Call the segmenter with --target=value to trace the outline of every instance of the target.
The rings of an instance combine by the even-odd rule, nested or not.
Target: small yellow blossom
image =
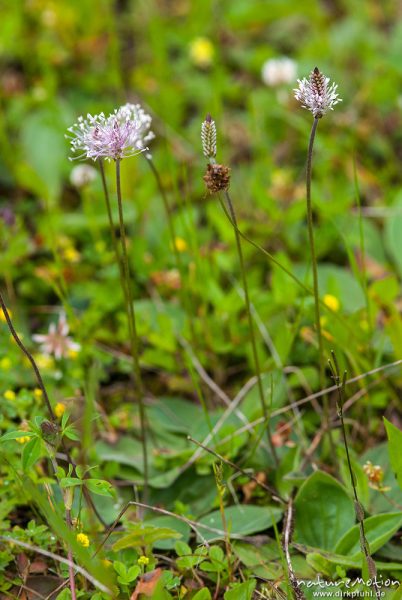
[[[78,351],[74,349],[69,349],[68,352],[68,356],[73,360],[75,360],[76,359],[78,355]]]
[[[327,317],[325,316],[321,316],[320,319],[320,323],[321,327],[325,327],[327,325],[328,321]]]
[[[17,437],[15,441],[20,444],[24,444],[30,441],[30,436],[22,436],[18,438]]]
[[[105,566],[106,568],[110,568],[112,564],[112,562],[110,560],[106,559],[102,559],[102,561],[101,561],[104,567]]]
[[[214,48],[212,42],[208,38],[202,37],[196,37],[190,44],[190,57],[193,63],[197,66],[202,68],[206,68],[210,66],[212,62],[214,55]]]
[[[3,310],[0,310],[0,322],[6,323],[7,322]],[[11,319],[12,316],[12,311],[9,309],[7,309],[9,315]]]
[[[43,395],[43,393],[41,389],[39,388],[35,388],[33,392],[34,398],[38,401],[42,399]]]
[[[82,533],[78,533],[80,534],[77,534],[76,539],[79,544],[86,548],[89,547],[90,543],[89,538],[86,534]]]
[[[176,250],[179,252],[183,252],[187,250],[187,245],[186,241],[182,238],[180,237],[176,237],[174,242]]]
[[[49,369],[49,370],[53,368],[54,366],[54,359],[50,356],[48,356],[44,354],[40,354],[35,357],[35,360],[39,369],[45,369],[43,370]]]
[[[138,565],[143,566],[147,566],[149,563],[149,558],[143,555],[139,557],[137,561]]]
[[[329,294],[325,294],[323,298],[324,304],[334,312],[338,312],[340,307],[340,303],[338,299],[333,295]]]
[[[63,415],[66,409],[66,407],[63,403],[59,402],[58,402],[55,407],[54,410],[55,415],[57,418],[61,418]]]
[[[12,365],[11,359],[7,357],[3,357],[0,362],[0,366],[1,370],[5,370],[6,371],[10,369]]]
[[[4,398],[7,400],[11,401],[15,400],[16,396],[15,392],[12,390],[6,390],[4,393]]]
[[[64,249],[62,254],[65,261],[71,263],[78,263],[80,259],[80,254],[73,246],[69,246]]]

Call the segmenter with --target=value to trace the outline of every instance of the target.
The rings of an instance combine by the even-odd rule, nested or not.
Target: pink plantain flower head
[[[147,150],[146,143],[155,137],[150,130],[152,120],[150,115],[146,114],[140,105],[126,104],[115,111],[107,117],[103,113],[93,116],[88,113],[87,118],[79,117],[77,123],[68,129],[71,147],[73,152],[81,152],[74,158],[79,159],[90,158],[94,160],[101,158],[108,160],[117,160],[136,155]]]
[[[330,79],[326,77],[319,71],[317,66],[311,73],[309,79],[298,80],[299,87],[294,90],[296,99],[301,102],[303,108],[309,109],[315,118],[320,118],[325,115],[328,110],[333,110],[333,107],[342,100],[336,91],[338,86],[334,83],[329,85]]]
[[[54,355],[56,359],[67,358],[71,352],[76,352],[80,350],[80,345],[76,343],[68,336],[69,328],[64,313],[61,313],[57,324],[51,323],[47,334],[36,334],[32,336],[34,341],[40,344],[41,352],[46,355]]]

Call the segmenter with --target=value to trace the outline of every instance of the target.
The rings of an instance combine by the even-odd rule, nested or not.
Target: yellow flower
[[[39,388],[35,388],[33,392],[34,398],[38,401],[42,399],[43,395],[43,393],[41,389]]]
[[[193,63],[197,66],[202,68],[206,68],[210,66],[212,62],[214,54],[214,48],[212,42],[208,38],[202,37],[196,37],[190,44],[190,57]]]
[[[54,410],[55,415],[57,418],[61,418],[63,415],[66,409],[66,407],[63,403],[59,402],[58,402],[55,407]]]
[[[69,349],[68,352],[68,356],[73,360],[75,360],[76,359],[78,355],[78,351],[74,349]]]
[[[325,305],[333,311],[338,312],[340,307],[340,303],[338,299],[333,295],[329,294],[325,294],[323,300],[325,304]]]
[[[6,323],[7,322],[4,314],[3,310],[0,310],[0,321],[4,323]],[[7,309],[9,315],[11,319],[12,316],[12,311],[9,309]]]
[[[15,441],[20,444],[24,444],[28,442],[30,440],[30,436],[21,436],[23,437],[16,438],[16,440]]]
[[[63,250],[63,257],[66,262],[73,263],[78,263],[80,259],[80,254],[73,246],[69,246]]]
[[[44,354],[40,354],[35,357],[35,358],[38,368],[46,370],[47,369],[52,369],[54,366],[54,362],[53,358]]]
[[[113,563],[109,560],[107,559],[102,559],[101,561],[102,563],[106,568],[110,568],[112,564]]]
[[[7,357],[3,357],[0,362],[0,366],[1,370],[5,370],[6,371],[10,369],[12,365],[12,364],[11,360]]]
[[[90,543],[89,538],[86,534],[82,533],[78,533],[80,534],[77,534],[76,539],[79,544],[86,548],[89,547]]]
[[[183,238],[179,237],[176,237],[174,242],[176,250],[179,252],[183,252],[186,251],[187,247],[187,243],[186,242]]]
[[[15,392],[12,390],[6,390],[4,393],[4,398],[7,400],[11,401],[15,400],[16,396]]]
[[[137,561],[138,565],[143,566],[145,566],[149,564],[149,558],[143,555],[139,557]]]

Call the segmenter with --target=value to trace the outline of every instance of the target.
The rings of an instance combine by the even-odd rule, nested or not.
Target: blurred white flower
[[[69,331],[69,327],[67,323],[65,314],[61,313],[57,324],[53,323],[50,324],[47,334],[36,334],[32,336],[33,340],[41,345],[40,349],[42,353],[49,356],[53,354],[56,359],[65,358],[69,357],[73,353],[80,351],[80,345],[74,342],[68,335]]]
[[[310,74],[309,79],[298,80],[299,87],[294,90],[296,99],[301,102],[302,106],[311,112],[315,118],[320,118],[325,115],[328,110],[332,110],[335,105],[342,101],[337,92],[337,84],[333,83],[329,86],[330,78],[326,77],[319,71],[317,66]]]
[[[291,83],[296,79],[297,73],[297,65],[295,61],[287,57],[282,57],[275,59],[270,59],[265,62],[262,67],[261,74],[262,80],[267,86],[274,87]]]
[[[147,150],[146,143],[155,137],[150,130],[152,119],[143,109],[140,105],[126,104],[115,111],[107,117],[102,113],[93,116],[88,114],[86,119],[79,117],[77,123],[68,129],[71,147],[73,152],[80,152],[76,159],[92,158],[94,160],[101,158],[108,160],[119,160],[126,157],[133,156]]]
[[[97,175],[96,169],[90,165],[82,164],[83,165],[78,165],[73,168],[70,174],[70,181],[73,186],[79,188],[84,187],[96,179]]]

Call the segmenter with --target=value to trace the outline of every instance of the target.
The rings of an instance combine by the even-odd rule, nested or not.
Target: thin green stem
[[[130,283],[130,274],[127,249],[121,191],[120,160],[116,159],[116,182],[121,248],[121,258],[119,253],[126,291],[125,297],[127,314],[129,325],[130,344],[132,357],[135,380],[138,391],[141,437],[143,460],[144,482],[144,496],[147,497],[148,489],[148,458],[147,453],[146,418],[144,400],[144,387],[142,379],[139,358],[139,348],[133,299]]]
[[[122,262],[120,256],[113,217],[109,193],[106,180],[104,167],[103,160],[101,158],[98,162],[101,175],[102,183],[104,194],[106,207],[111,235],[113,248],[118,266],[121,286],[126,303],[128,302],[127,297],[127,289]],[[131,327],[131,321],[132,320],[128,319],[128,324],[130,330]]]
[[[320,301],[318,285],[318,278],[317,261],[315,249],[314,234],[313,215],[311,197],[312,160],[314,141],[319,119],[316,116],[314,119],[309,142],[306,175],[306,189],[308,230],[310,250],[312,263],[313,277],[314,309],[315,307],[315,323],[317,335],[319,351],[319,362],[320,384],[324,388],[324,352],[322,335],[320,317]]]
[[[272,442],[269,420],[268,408],[266,403],[262,380],[260,364],[258,354],[252,314],[250,302],[248,285],[240,236],[237,224],[237,219],[232,201],[228,191],[225,191],[225,196],[229,210],[235,236],[237,251],[240,265],[243,287],[245,303],[249,328],[250,342],[251,342],[253,358],[257,377],[257,386],[266,426],[268,441],[275,464],[278,465],[278,459],[275,448]]]

